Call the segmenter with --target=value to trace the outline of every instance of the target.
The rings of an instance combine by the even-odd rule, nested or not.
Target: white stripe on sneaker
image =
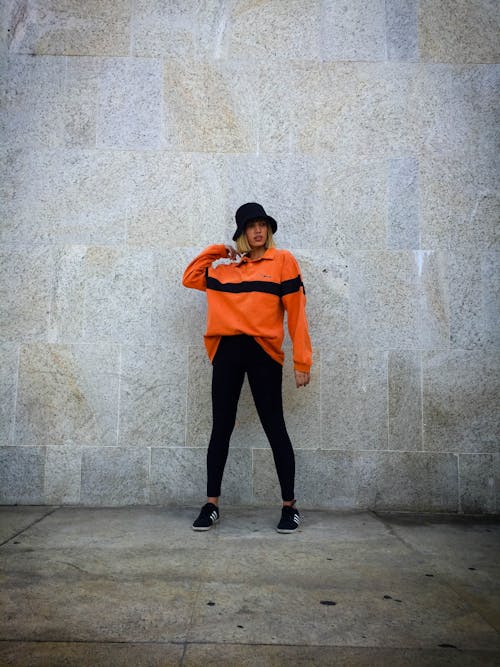
[[[217,519],[217,512],[215,511],[213,511],[210,516],[211,520],[215,522]]]

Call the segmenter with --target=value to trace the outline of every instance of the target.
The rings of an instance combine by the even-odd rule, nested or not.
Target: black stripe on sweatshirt
[[[232,293],[243,293],[258,292],[271,294],[280,297],[299,291],[303,285],[299,275],[293,279],[284,281],[281,283],[266,281],[246,281],[235,283],[223,283],[212,277],[206,276],[206,287],[211,290]]]
[[[296,278],[291,279],[281,282],[281,296],[285,296],[285,295],[300,291],[301,287],[305,295],[305,289],[299,274]]]

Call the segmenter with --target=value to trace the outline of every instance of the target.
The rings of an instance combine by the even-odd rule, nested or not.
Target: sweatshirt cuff
[[[294,363],[294,370],[296,370],[302,372],[309,373],[311,368],[311,365],[309,365],[298,363]]]
[[[221,257],[225,257],[227,256],[227,252],[226,248],[224,244],[213,244],[206,249],[206,252],[212,254],[220,254]]]

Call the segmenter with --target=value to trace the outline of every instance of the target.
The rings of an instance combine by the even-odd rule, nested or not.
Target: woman
[[[205,346],[213,365],[212,386],[213,426],[207,454],[207,501],[193,525],[195,531],[209,530],[219,519],[218,503],[230,439],[235,423],[238,401],[246,372],[260,419],[272,449],[283,500],[282,515],[277,528],[279,533],[293,533],[300,523],[300,515],[295,505],[294,488],[295,466],[294,452],[285,426],[282,406],[283,320],[286,309],[289,332],[292,340],[296,387],[303,387],[309,383],[312,353],[305,310],[306,300],[298,263],[290,252],[276,249],[272,238],[278,225],[259,203],[246,203],[236,211],[236,231],[233,237],[238,249],[223,244],[209,246],[188,265],[183,277],[183,286],[206,291],[208,308]]]

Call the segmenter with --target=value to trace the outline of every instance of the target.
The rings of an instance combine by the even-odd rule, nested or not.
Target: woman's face
[[[260,220],[255,220],[248,223],[245,228],[245,234],[249,244],[252,249],[264,247],[267,240],[268,232],[267,222]]]

